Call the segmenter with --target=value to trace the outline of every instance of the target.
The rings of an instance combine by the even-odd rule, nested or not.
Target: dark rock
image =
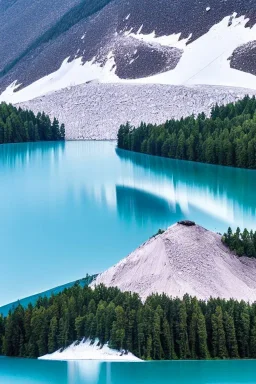
[[[196,225],[195,222],[187,220],[182,220],[184,221],[179,221],[178,224],[186,226],[195,226]]]

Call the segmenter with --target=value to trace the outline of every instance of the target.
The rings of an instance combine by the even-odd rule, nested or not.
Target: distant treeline
[[[156,125],[141,123],[140,127],[134,128],[128,123],[125,125],[121,125],[118,134],[118,147],[123,149],[177,159],[181,159],[214,164],[255,169],[256,167],[256,101],[255,97],[246,96],[243,100],[223,106],[216,105],[212,109],[210,118],[206,118],[206,116],[203,112],[196,117],[193,115],[189,117],[178,120],[169,120],[165,123],[160,125]]]
[[[165,295],[151,295],[143,304],[137,294],[125,293],[116,288],[107,288],[101,285],[93,289],[77,285],[49,298],[42,298],[38,300],[35,306],[30,305],[25,309],[20,305],[5,318],[0,317],[0,354],[19,357],[36,357],[50,353],[67,346],[75,340],[81,340],[85,337],[93,340],[97,337],[102,345],[108,341],[111,348],[129,350],[142,359],[179,359],[238,358],[256,358],[256,304],[250,304],[233,300],[210,299],[206,302],[185,295],[182,300],[169,298]]]
[[[254,232],[251,230],[250,232],[245,228],[243,232],[241,232],[239,227],[238,226],[237,230],[233,233],[231,228],[229,226],[227,233],[224,233],[223,237],[222,238],[223,243],[225,244],[233,251],[239,256],[246,256],[255,258],[256,256],[256,231]]]
[[[0,105],[0,144],[7,143],[33,142],[36,141],[52,141],[65,140],[65,128],[64,124],[59,125],[59,121],[55,118],[51,121],[48,115],[43,112],[36,115],[31,111],[18,108],[18,109],[10,104],[2,103]]]

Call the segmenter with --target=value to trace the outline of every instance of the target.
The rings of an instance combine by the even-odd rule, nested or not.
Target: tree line
[[[212,108],[210,117],[208,119],[203,112],[196,117],[193,115],[179,120],[171,119],[160,125],[147,124],[142,122],[139,127],[135,128],[128,123],[120,126],[118,133],[118,146],[119,148],[152,155],[199,162],[254,169],[256,169],[256,101],[255,96],[251,97],[247,96],[245,98],[235,103],[231,103],[225,106],[216,105]]]
[[[222,238],[223,243],[225,244],[233,251],[239,256],[256,257],[256,230],[254,233],[251,229],[250,233],[245,227],[243,233],[238,226],[234,234],[232,230],[229,226],[227,233],[224,233],[224,234]]]
[[[52,141],[65,140],[65,128],[64,123],[60,125],[58,120],[55,117],[52,122],[49,116],[44,113],[39,113],[36,115],[31,111],[14,107],[13,105],[2,102],[0,105],[0,144],[7,143],[33,142],[38,141]]]
[[[186,295],[182,299],[170,298],[165,295],[152,295],[143,303],[136,293],[121,292],[118,288],[107,288],[101,284],[94,289],[77,285],[49,298],[45,297],[40,298],[34,306],[30,304],[26,309],[20,305],[8,314],[6,318],[0,317],[0,354],[18,357],[38,357],[66,347],[76,340],[80,341],[84,338],[99,339],[100,345],[108,342],[111,348],[129,350],[140,358],[148,360],[175,359],[197,359],[256,358],[256,303],[250,304],[243,301],[215,299],[212,298],[206,302]]]

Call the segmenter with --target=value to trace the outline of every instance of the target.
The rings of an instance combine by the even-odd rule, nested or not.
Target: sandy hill
[[[166,232],[149,240],[124,259],[114,266],[98,276],[93,285],[102,283],[107,286],[117,286],[123,291],[131,291],[136,292],[144,299],[152,293],[165,293],[171,296],[180,297],[187,293],[202,299],[207,299],[211,297],[232,298],[240,300],[252,301],[256,300],[256,260],[244,257],[239,258],[231,253],[221,242],[221,236],[205,229],[198,225],[190,226],[176,224],[168,228]]]

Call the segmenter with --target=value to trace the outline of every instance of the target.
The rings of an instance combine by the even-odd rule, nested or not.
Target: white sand
[[[107,344],[103,346],[99,346],[97,338],[93,344],[90,343],[92,342],[88,339],[82,341],[76,346],[77,342],[75,342],[61,352],[60,350],[50,354],[38,358],[44,360],[88,360],[111,361],[125,361],[130,362],[137,361],[141,361],[141,360],[129,352],[126,355],[124,351],[119,351],[109,348]]]
[[[92,286],[102,283],[107,286],[117,286],[123,291],[137,292],[143,300],[152,293],[165,293],[170,296],[182,298],[185,293],[206,300],[212,297],[233,298],[252,302],[256,300],[256,259],[239,258],[231,253],[221,242],[221,236],[205,229],[197,225],[192,227],[175,224],[164,233],[148,241],[116,265],[98,276]]]

